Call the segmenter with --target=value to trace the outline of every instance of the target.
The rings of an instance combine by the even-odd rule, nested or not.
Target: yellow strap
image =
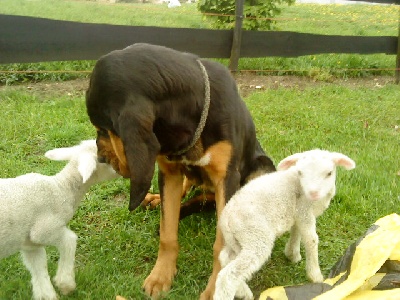
[[[360,287],[371,277],[375,274],[389,257],[394,249],[400,243],[400,216],[393,214],[378,220],[375,224],[379,226],[375,231],[367,235],[360,243],[357,247],[353,257],[349,276],[346,281],[335,287],[331,290],[321,295],[314,298],[314,300],[338,300],[343,299],[355,291]]]
[[[379,226],[375,231],[367,235],[360,243],[357,247],[353,257],[349,276],[344,282],[336,286],[323,294],[316,297],[312,300],[366,300],[383,300],[400,300],[400,289],[394,289],[382,291],[375,291],[371,290],[381,281],[385,273],[376,273],[387,259],[397,260],[400,261],[400,216],[396,214],[392,214],[384,217],[374,223]],[[265,300],[269,299],[278,300],[288,300],[284,287],[281,286],[268,289],[261,294],[259,300]],[[332,286],[346,273],[344,272],[333,278],[328,278],[323,282]]]
[[[373,291],[362,291],[356,292],[344,298],[346,300],[399,300],[400,298],[400,288],[396,288],[396,289]]]
[[[259,298],[259,300],[273,299],[274,300],[288,300],[284,287],[280,286],[276,287],[275,287],[267,289],[266,291],[262,292]]]

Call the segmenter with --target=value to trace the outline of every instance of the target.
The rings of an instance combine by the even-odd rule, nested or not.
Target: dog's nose
[[[107,163],[106,158],[103,156],[98,156],[97,159],[99,163]]]

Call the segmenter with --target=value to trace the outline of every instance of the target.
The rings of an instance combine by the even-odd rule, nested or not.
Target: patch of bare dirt
[[[234,74],[239,89],[242,96],[246,97],[255,92],[268,89],[291,88],[304,89],[308,87],[337,84],[353,88],[362,87],[375,88],[379,88],[386,85],[395,83],[395,77],[385,76],[362,78],[338,79],[333,79],[329,82],[317,81],[307,77],[291,76],[262,76],[249,73]],[[84,96],[85,92],[88,87],[89,79],[85,78],[62,82],[44,82],[24,84],[10,87],[0,86],[0,90],[6,88],[25,89],[41,96],[55,96]]]
[[[40,96],[48,97],[69,96],[73,97],[80,96],[84,96],[89,84],[89,79],[85,78],[83,79],[79,79],[67,81],[57,82],[43,82],[22,84],[13,86],[0,86],[0,90],[7,88],[8,89],[13,89],[24,90],[29,91],[36,94]]]
[[[266,89],[290,88],[303,89],[310,87],[315,87],[319,86],[337,84],[352,88],[362,87],[373,88],[379,88],[388,84],[395,84],[395,80],[394,77],[385,76],[362,78],[338,79],[332,79],[328,82],[320,81],[316,81],[312,78],[301,76],[262,76],[249,73],[243,73],[234,76],[235,78],[242,96],[245,97],[255,92]]]

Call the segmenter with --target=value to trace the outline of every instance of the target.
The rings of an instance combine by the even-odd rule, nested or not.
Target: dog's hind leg
[[[191,198],[185,202],[181,204],[180,214],[180,218],[181,220],[186,217],[196,213],[204,212],[215,211],[216,207],[215,198],[215,194],[211,192],[207,192],[200,194]]]

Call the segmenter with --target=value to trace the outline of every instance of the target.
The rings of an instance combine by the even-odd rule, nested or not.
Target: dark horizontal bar
[[[145,26],[128,26],[101,24],[81,23],[20,16],[0,15],[0,63],[13,63],[76,60],[96,60],[101,56],[115,49],[121,49],[134,43],[141,42],[161,45],[173,48],[177,50],[194,53],[202,57],[215,58],[229,58],[231,54],[231,47],[233,32],[229,30],[219,30],[151,27]],[[397,54],[397,37],[386,36],[376,37],[324,35],[290,32],[264,31],[243,31],[240,53],[240,57],[262,57],[271,56],[294,57],[305,55],[327,53],[350,53],[369,54],[376,53]]]

